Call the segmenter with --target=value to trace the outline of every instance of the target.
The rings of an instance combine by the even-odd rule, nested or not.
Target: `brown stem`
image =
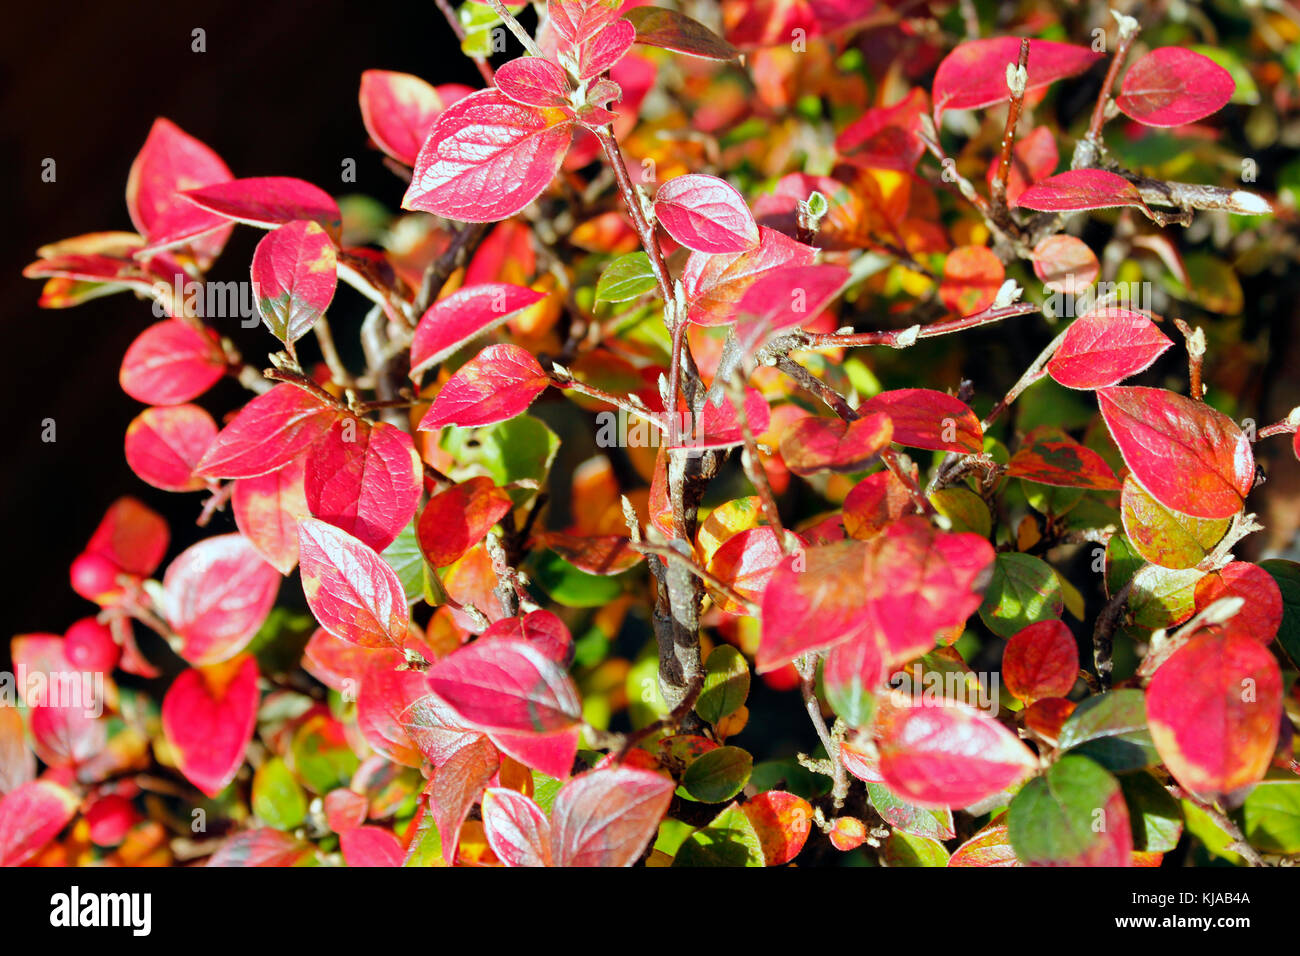
[[[809,654],[796,661],[796,668],[800,676],[800,686],[805,708],[831,763],[833,784],[832,791],[835,808],[841,808],[848,788],[847,774],[835,738],[827,726],[815,691],[816,656]]]
[[[1007,207],[1007,188],[1017,127],[1022,110],[1025,93],[1025,84],[1023,80],[1026,74],[1030,42],[1029,38],[1023,38],[1020,46],[1016,80],[1011,89],[1008,105],[1008,112],[1002,140],[998,170],[991,188],[991,194],[994,214],[1000,221],[1009,222],[1009,213]]]
[[[441,11],[459,42],[463,43],[466,38],[466,33],[458,18],[457,14],[452,8],[448,0],[435,0],[437,7]],[[485,83],[490,86],[494,84],[494,74],[492,68],[485,58],[475,55],[470,57],[478,69]]]
[[[801,344],[808,348],[870,346],[881,345],[896,348],[907,348],[919,340],[941,336],[996,323],[1008,318],[1040,312],[1038,306],[1028,302],[995,307],[969,316],[963,316],[905,329],[864,332],[860,333],[825,333],[807,334]]]

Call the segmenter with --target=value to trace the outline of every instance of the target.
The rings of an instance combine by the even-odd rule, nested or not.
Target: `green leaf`
[[[533,481],[543,485],[559,448],[560,439],[541,419],[526,415],[519,415],[509,420],[477,428],[448,428],[443,431],[442,446],[456,461],[457,467],[450,476],[459,480],[479,474],[487,474],[501,487],[520,481]],[[511,500],[517,505],[523,503],[537,493],[535,489],[517,487],[510,489]]]
[[[742,748],[723,746],[710,751],[699,757],[688,766],[682,777],[681,784],[692,798],[705,803],[722,803],[736,796],[749,780],[753,767],[752,756]]]
[[[1300,565],[1295,562],[1281,559],[1268,559],[1260,562],[1259,566],[1269,573],[1278,585],[1283,601],[1283,618],[1277,637],[1283,648],[1295,664],[1300,665]]]
[[[744,657],[733,645],[719,644],[710,654],[707,661],[703,687],[695,706],[696,712],[707,722],[714,725],[744,705],[748,695],[750,683],[750,670]]]
[[[657,288],[657,281],[651,267],[649,256],[644,252],[634,252],[620,257],[612,262],[601,275],[596,286],[596,299],[600,301],[621,302],[637,298]]]
[[[310,718],[299,727],[292,741],[291,750],[294,766],[301,780],[315,793],[324,794],[337,787],[347,785],[359,766],[359,760],[343,735],[340,725],[323,713]]]
[[[1134,575],[1128,601],[1128,605],[1134,622],[1146,628],[1164,628],[1179,623],[1192,615],[1195,603],[1194,594],[1196,584],[1206,573],[1195,569],[1175,570],[1147,564]]]
[[[987,504],[976,494],[968,488],[960,485],[955,485],[947,488],[939,489],[930,495],[930,501],[938,512],[948,518],[952,523],[952,532],[971,532],[987,539],[992,530],[992,520]]]
[[[884,848],[884,864],[890,867],[946,867],[950,854],[941,843],[930,838],[895,830],[890,833]]]
[[[698,867],[763,867],[765,862],[760,840],[750,821],[738,805],[732,804],[707,825],[691,834],[682,844],[674,859],[673,866]]]
[[[954,834],[951,808],[935,809],[918,807],[903,801],[882,784],[867,783],[866,787],[872,807],[894,828],[904,833],[932,840],[952,839]]]
[[[1143,771],[1119,776],[1119,781],[1129,810],[1135,850],[1151,852],[1168,852],[1174,849],[1183,831],[1183,814],[1179,803],[1151,773]]]
[[[440,834],[432,813],[426,811],[421,817],[414,837],[409,845],[403,867],[439,867],[445,865],[442,858],[442,851]]]
[[[382,552],[381,556],[397,574],[408,601],[415,601],[423,598],[425,589],[426,564],[419,546],[416,531],[416,521],[412,520],[399,534],[397,538]]]
[[[1104,566],[1107,592],[1112,595],[1116,594],[1133,578],[1136,573],[1146,562],[1124,534],[1114,533],[1107,542],[1104,559]]]
[[[1064,608],[1064,597],[1056,572],[1045,562],[1033,556],[1017,553],[999,553],[996,558],[992,576],[979,612],[982,620],[997,635],[1009,638],[1028,625],[1042,620],[1059,619]]]
[[[589,574],[566,561],[553,551],[533,551],[527,562],[531,579],[555,601],[563,606],[583,608],[604,606],[619,596],[623,592],[622,576],[609,576]]]
[[[300,825],[304,820],[307,812],[306,796],[283,759],[273,757],[263,762],[254,775],[252,793],[252,806],[254,813],[269,826],[281,830],[290,830]]]
[[[1119,772],[1157,765],[1160,760],[1147,726],[1144,694],[1141,690],[1125,688],[1088,698],[1079,703],[1063,726],[1058,741],[1059,749],[1088,757],[1111,771]]]
[[[1009,837],[1018,858],[1030,865],[1121,865],[1127,862],[1131,849],[1131,836],[1128,818],[1118,781],[1097,764],[1083,757],[1067,755],[1051,766],[1045,774],[1028,782],[1011,802],[1007,819]]]
[[[1241,811],[1244,833],[1251,844],[1264,851],[1286,854],[1300,853],[1300,779],[1291,775],[1291,779],[1265,780],[1258,784],[1247,797]]]

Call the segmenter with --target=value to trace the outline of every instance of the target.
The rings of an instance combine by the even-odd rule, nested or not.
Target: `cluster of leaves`
[[[365,131],[409,186],[399,216],[289,177],[236,178],[214,151],[162,118],[152,128],[126,184],[132,232],[91,233],[44,247],[27,274],[46,280],[40,304],[57,309],[124,289],[152,299],[168,317],[142,331],[121,362],[121,387],[147,406],[126,431],[126,463],[153,488],[204,495],[200,525],[233,514],[234,530],[203,539],[168,562],[169,527],[139,500],[115,501],[71,570],[72,589],[100,607],[66,632],[13,638],[16,674],[71,674],[79,694],[0,707],[0,862],[152,864],[206,858],[210,865],[779,865],[855,856],[886,865],[1154,865],[1193,834],[1200,853],[1257,864],[1300,852],[1300,778],[1294,774],[1289,660],[1300,660],[1300,565],[1235,560],[1231,549],[1254,531],[1255,438],[1296,433],[1300,416],[1248,430],[1204,400],[1205,333],[1150,308],[1089,289],[1158,276],[1168,302],[1214,314],[1232,294],[1232,269],[1170,237],[1173,223],[1262,231],[1271,203],[1248,189],[1156,179],[1163,156],[1218,136],[1206,122],[1256,82],[1294,100],[1293,79],[1218,50],[1146,42],[1135,20],[1082,8],[1058,20],[1041,11],[1014,36],[958,41],[964,12],[839,0],[721,0],[716,31],[673,9],[607,0],[548,0],[529,34],[512,6],[468,0],[453,26],[490,84],[480,91],[375,69],[360,79]],[[265,372],[247,363],[201,304],[205,278],[238,224],[265,230],[249,266],[259,316],[280,345]],[[1030,321],[1060,332],[1001,401],[925,345],[933,338]],[[751,666],[768,696],[799,695],[821,745],[814,755],[764,754],[762,715],[750,719]],[[359,326],[365,370],[343,361],[327,321],[341,279],[373,305]],[[230,376],[254,395],[219,421],[193,401]],[[526,52],[491,69],[487,36],[508,27]],[[1061,79],[1101,82],[1094,109],[1065,102]],[[1187,377],[1166,361],[1173,324],[1187,336]],[[1285,18],[1253,6],[1236,11],[1290,37]],[[1089,302],[1076,319],[1049,305],[1054,292]],[[1121,144],[1103,139],[1104,124],[1121,114],[1131,122]]]

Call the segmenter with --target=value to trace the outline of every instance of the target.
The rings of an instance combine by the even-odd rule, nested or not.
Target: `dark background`
[[[131,341],[155,319],[149,303],[121,293],[64,311],[37,308],[42,283],[19,275],[41,244],[89,232],[132,229],[123,197],[129,168],[156,116],[165,116],[213,148],[237,176],[282,175],[307,179],[334,194],[366,193],[397,209],[404,187],[368,145],[356,98],[361,72],[368,68],[403,70],[437,82],[482,83],[432,2],[318,0],[312,3],[131,1],[122,5],[10,4],[0,36],[0,166],[4,212],[0,234],[0,313],[5,401],[0,473],[4,637],[30,631],[58,632],[96,609],[70,590],[67,571],[110,503],[121,494],[134,495],[167,517],[174,536],[169,556],[206,534],[192,524],[202,496],[172,494],[148,487],[131,473],[121,452],[126,426],[144,407],[122,392],[117,379],[121,358]],[[239,226],[211,275],[214,280],[244,280],[259,231]],[[248,393],[226,380],[200,400],[217,417],[245,400]],[[340,340],[354,340],[363,300],[340,288],[340,304],[352,306],[336,319]],[[265,337],[229,318],[220,327],[243,347],[256,340],[265,353]],[[340,166],[345,157],[356,158],[357,182],[343,185]],[[41,182],[41,163],[48,156],[57,162],[57,182]],[[191,52],[192,29],[206,29],[206,53]],[[41,442],[41,421],[55,419],[57,442]],[[223,531],[231,518],[222,514],[212,527]]]

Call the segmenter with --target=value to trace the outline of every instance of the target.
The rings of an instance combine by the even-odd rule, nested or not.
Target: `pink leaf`
[[[411,378],[418,381],[427,368],[442,361],[475,338],[497,328],[515,314],[544,298],[545,293],[513,284],[490,282],[459,290],[433,304],[420,319],[411,342]]]
[[[237,528],[258,550],[268,562],[283,574],[288,574],[298,562],[298,520],[310,514],[304,489],[305,457],[300,456],[277,471],[270,474],[236,480],[231,497],[232,508]]]
[[[341,214],[335,200],[318,187],[299,179],[288,177],[261,177],[235,180],[198,189],[189,189],[182,194],[195,205],[229,219],[268,229],[298,220],[310,220],[320,224],[334,241],[338,241],[342,225]]]
[[[198,476],[216,478],[245,478],[266,474],[284,466],[325,433],[340,414],[339,408],[324,403],[315,395],[294,385],[284,383],[251,400],[216,437],[194,471]]]
[[[581,718],[581,706],[576,688],[564,669],[531,644],[521,640],[475,641],[434,664],[427,674],[430,688],[457,712],[467,725],[476,729],[538,734],[570,729]]]
[[[340,528],[378,552],[387,547],[414,517],[422,487],[423,467],[409,434],[386,422],[373,423],[348,415],[338,418],[329,432],[308,451],[306,460],[305,497],[312,515]]]
[[[878,717],[875,729],[880,757],[879,771],[889,789],[904,799],[919,806],[963,807],[998,793],[1035,771],[1038,759],[1002,724],[964,705],[949,701],[920,705],[900,704],[892,698]]]
[[[550,824],[544,813],[531,799],[516,791],[503,788],[489,788],[483,796],[483,821],[486,838],[493,851],[503,864],[509,867],[542,867],[551,865]]]
[[[655,196],[654,209],[658,220],[675,240],[692,250],[705,253],[742,253],[759,245],[760,235],[752,214],[740,193],[726,181],[713,176],[698,174],[687,174],[673,178],[659,188]]]
[[[481,90],[458,101],[440,115],[418,156],[409,188],[403,200],[403,208],[430,212],[450,218],[473,222],[497,221],[515,215],[540,195],[559,169],[570,142],[573,124],[562,111],[520,105],[496,89]]]
[[[37,854],[76,814],[79,801],[71,792],[55,783],[44,781],[26,782],[0,799],[0,866],[9,867],[18,866]]]
[[[339,639],[365,647],[379,648],[404,645],[408,628],[409,616],[404,591],[395,571],[372,549],[340,529],[313,517],[299,520],[299,557],[304,592],[308,605],[324,629]]]
[[[926,389],[900,389],[880,393],[860,405],[858,411],[864,415],[876,412],[886,412],[893,423],[892,440],[898,444],[927,449],[956,452],[980,453],[983,448],[983,433],[978,419],[965,403],[942,392]]]
[[[1216,112],[1230,101],[1235,91],[1235,82],[1229,72],[1208,57],[1180,47],[1164,47],[1153,50],[1130,67],[1122,82],[1114,103],[1121,112],[1143,124],[1155,127],[1175,127],[1195,122]]]
[[[631,866],[641,855],[667,811],[674,789],[673,779],[649,771],[621,767],[591,771],[573,778],[557,794],[551,814],[552,857],[556,866]]]
[[[307,333],[330,305],[337,287],[337,260],[334,246],[325,231],[313,221],[298,220],[275,229],[258,242],[251,265],[251,280],[256,293],[257,308],[269,330],[283,343],[290,345]]]
[[[163,732],[177,759],[177,766],[187,779],[210,797],[214,797],[229,785],[243,762],[245,749],[252,737],[259,698],[257,664],[251,654],[236,663],[224,664],[206,671],[194,668],[185,671],[174,681],[164,697],[161,714]]]
[[[1146,205],[1135,185],[1116,173],[1098,169],[1079,169],[1066,171],[1029,186],[1020,195],[1014,205],[1040,211],[1065,212],[1127,206],[1134,206],[1145,209]]]
[[[227,660],[244,649],[268,616],[278,593],[280,575],[242,534],[229,534],[206,539],[192,546],[175,559],[168,568],[163,583],[165,612],[168,622],[182,641],[178,653],[194,666],[205,666]]]
[[[689,305],[688,319],[696,324],[712,326],[726,324],[735,318],[737,308],[750,288],[765,274],[782,267],[813,265],[817,250],[791,239],[778,231],[759,226],[759,247],[742,252],[719,254],[692,252],[683,270],[682,279]]]
[[[623,58],[636,40],[636,30],[632,23],[625,19],[616,19],[586,41],[581,44],[577,61],[579,79],[583,81],[590,80],[609,70]]]
[[[498,771],[500,761],[497,749],[483,734],[464,734],[458,740],[454,748],[438,762],[427,790],[430,800],[430,807],[440,834],[444,860],[449,863],[453,862],[461,828],[470,810],[487,784]]]
[[[340,845],[346,864],[350,867],[397,867],[402,865],[405,855],[404,847],[392,831],[374,825],[366,825],[348,829],[340,835]]]
[[[419,423],[419,430],[432,431],[449,424],[466,427],[490,424],[512,418],[522,413],[548,385],[550,380],[537,361],[527,350],[514,345],[502,344],[488,347],[460,369],[443,386],[432,406]]]
[[[206,481],[195,474],[196,467],[217,434],[216,424],[205,410],[195,405],[183,404],[148,408],[131,421],[126,432],[124,450],[128,465],[143,481],[162,490],[179,492],[199,490],[206,486]]]
[[[363,122],[371,138],[385,153],[407,166],[413,166],[421,147],[438,116],[452,103],[471,92],[470,88],[456,84],[449,84],[435,88],[416,76],[399,72],[372,69],[362,73],[359,98]]]
[[[389,761],[403,766],[419,768],[423,758],[421,750],[405,728],[403,720],[408,708],[424,696],[427,690],[422,673],[412,670],[398,670],[392,655],[369,653],[356,695],[357,725],[368,744]]]
[[[481,635],[480,639],[507,638],[522,639],[534,645],[546,656],[562,666],[567,666],[573,653],[573,638],[568,628],[560,618],[551,612],[539,609],[528,613],[521,617],[504,618],[494,623]]]
[[[494,80],[499,90],[514,101],[526,106],[556,108],[562,108],[569,104],[571,92],[567,76],[561,68],[546,58],[528,56],[509,61],[496,70]]]
[[[214,333],[202,334],[183,322],[169,319],[152,325],[139,335],[128,349],[123,359],[118,379],[124,391],[134,399],[151,405],[172,405],[188,402],[204,392],[225,375],[226,361]]]

